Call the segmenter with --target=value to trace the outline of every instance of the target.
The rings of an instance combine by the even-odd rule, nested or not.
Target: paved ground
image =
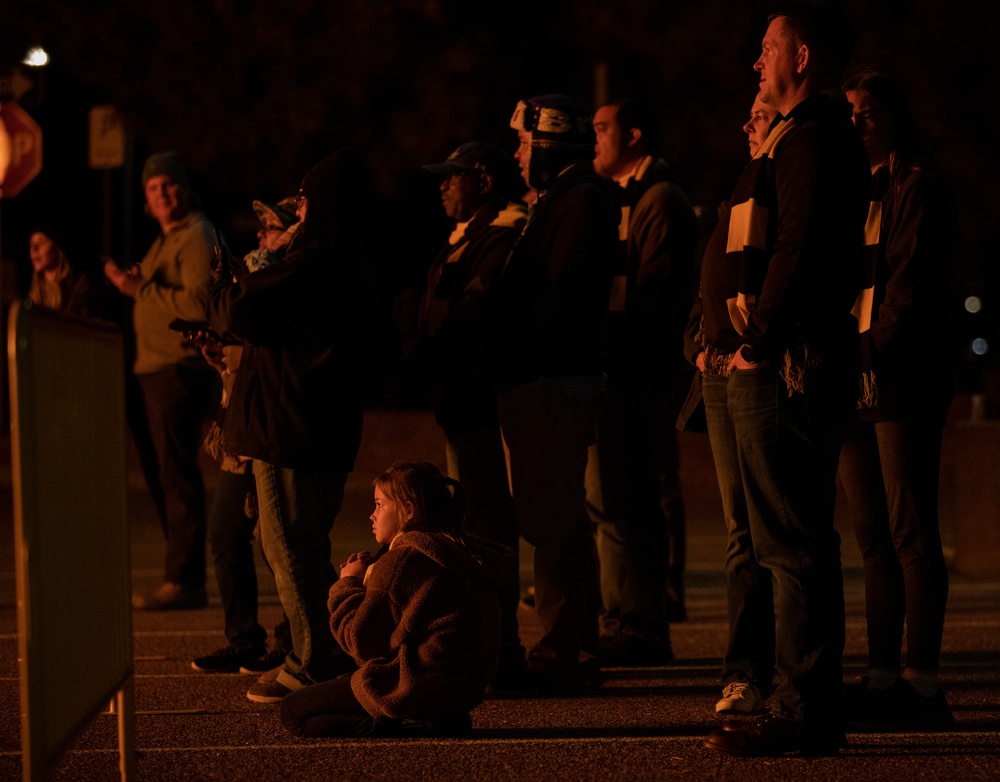
[[[714,475],[704,437],[683,436],[684,475],[689,509],[689,620],[674,626],[675,664],[661,669],[622,669],[611,671],[603,688],[589,696],[569,699],[487,701],[474,713],[475,737],[467,740],[297,740],[282,730],[273,707],[254,704],[244,698],[249,676],[197,674],[189,660],[223,644],[221,611],[213,585],[208,610],[134,616],[137,769],[139,780],[376,780],[413,779],[540,780],[753,779],[934,779],[991,780],[1000,778],[1000,570],[986,582],[953,575],[941,671],[958,724],[950,733],[849,735],[850,747],[835,759],[742,760],[721,756],[703,747],[703,736],[718,723],[712,707],[718,696],[719,657],[727,630],[721,562],[723,545]],[[346,505],[333,532],[334,557],[370,546],[370,478],[394,458],[414,455],[440,462],[441,439],[426,414],[375,410],[369,416],[357,471],[349,481]],[[16,620],[9,467],[4,458],[0,494],[0,780],[16,780],[21,776]],[[54,779],[76,781],[118,779],[116,718],[101,714],[68,754]],[[134,464],[129,481],[133,582],[140,591],[159,583],[163,543]],[[846,676],[860,677],[865,659],[863,604],[859,558],[849,533],[843,543],[848,613]],[[962,446],[952,426],[945,449],[944,535],[951,546],[950,493]],[[280,613],[272,581],[262,572],[262,621],[269,627]],[[529,642],[538,632],[533,612],[522,608],[522,633]],[[522,551],[524,583],[530,583],[529,551]]]

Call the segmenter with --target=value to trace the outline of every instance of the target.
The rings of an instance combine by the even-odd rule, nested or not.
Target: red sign
[[[0,193],[4,199],[16,196],[42,169],[42,133],[40,128],[30,116],[16,103],[0,103]]]

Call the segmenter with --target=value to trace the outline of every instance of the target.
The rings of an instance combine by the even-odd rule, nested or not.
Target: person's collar
[[[622,176],[614,179],[622,188],[626,188],[631,180],[641,180],[652,163],[653,159],[652,155],[646,155],[637,160],[631,170]]]
[[[171,222],[168,226],[164,226],[161,222],[161,232],[165,235],[181,227],[185,226],[195,218],[196,214],[196,210],[191,210],[186,214],[180,218]]]
[[[462,239],[468,226],[471,221],[471,217],[470,219],[462,222],[456,222],[452,232],[448,239],[448,244],[455,247]]]

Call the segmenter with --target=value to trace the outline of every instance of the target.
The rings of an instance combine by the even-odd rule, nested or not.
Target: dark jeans
[[[761,566],[771,571],[774,582],[776,625],[776,674],[771,711],[779,716],[805,723],[817,731],[838,730],[844,639],[844,605],[839,536],[834,527],[837,467],[840,449],[855,406],[856,388],[852,373],[839,377],[817,372],[809,378],[806,392],[790,395],[775,366],[763,366],[756,369],[730,372],[727,387],[727,404],[735,435],[746,499],[753,548]]]
[[[585,508],[585,475],[588,449],[594,438],[596,419],[607,388],[602,377],[544,379],[512,389],[499,397],[498,411],[503,434],[509,448],[512,490],[519,526],[526,541],[535,548],[534,567],[536,609],[544,635],[529,652],[529,664],[537,670],[559,674],[577,669],[581,648],[596,646],[598,604],[596,561],[591,523]]]
[[[465,430],[454,433],[447,439],[446,450],[448,473],[462,484],[466,492],[467,510],[463,529],[487,540],[504,545],[518,552],[520,534],[511,496],[502,436],[499,426]],[[525,650],[520,641],[517,619],[517,611],[520,598],[520,578],[519,559],[514,557],[497,588],[501,611],[499,670],[503,673],[524,668]]]
[[[208,515],[208,541],[223,609],[227,642],[232,646],[243,649],[263,646],[268,633],[258,624],[258,587],[252,540],[257,519],[246,517],[245,508],[247,494],[255,491],[255,478],[248,465],[245,473],[235,473],[222,470],[217,476]],[[292,649],[287,617],[274,630],[274,648],[288,650]]]
[[[719,485],[727,533],[726,574],[729,635],[722,666],[722,686],[738,681],[754,683],[766,697],[771,689],[775,660],[775,625],[772,574],[758,562],[754,548],[734,426],[729,412],[727,395],[728,377],[703,377],[702,389],[708,433]]]
[[[369,735],[372,731],[373,719],[364,709],[354,695],[351,686],[351,675],[344,675],[337,678],[304,687],[285,696],[280,703],[280,718],[282,723],[293,735],[304,738],[343,737],[357,737]]]
[[[899,671],[904,624],[906,629],[906,667],[930,673],[938,668],[948,590],[948,574],[940,537],[938,507],[940,457],[945,415],[929,409],[904,421],[856,422],[842,452],[839,471],[851,509],[855,535],[864,561],[869,667]]]
[[[160,481],[157,454],[151,435],[141,386],[136,376],[129,371],[125,379],[126,418],[147,487],[157,513],[162,529],[167,529],[165,497]]]
[[[684,511],[679,488],[676,434],[671,421],[667,431],[660,430],[666,416],[659,413],[666,405],[665,397],[642,385],[624,385],[611,389],[598,418],[596,446],[590,452],[596,461],[597,491],[588,484],[588,496],[596,523],[596,537],[603,607],[602,626],[611,634],[615,626],[646,639],[669,641],[669,625],[666,618],[666,606],[672,549],[671,530],[684,527]],[[669,501],[664,501],[663,482],[673,486]],[[673,457],[664,461],[663,454],[671,444]],[[596,472],[588,469],[588,478]]]
[[[204,485],[198,462],[202,425],[207,415],[217,406],[220,387],[218,374],[199,358],[199,362],[182,362],[159,371],[136,376],[142,389],[149,427],[159,466],[159,476],[165,499],[165,523],[164,532],[166,540],[165,580],[196,589],[204,588],[206,569],[206,509]]]

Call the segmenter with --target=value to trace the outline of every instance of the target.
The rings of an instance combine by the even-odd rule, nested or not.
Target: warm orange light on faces
[[[413,517],[412,505],[402,505],[391,498],[380,488],[376,486],[374,494],[375,508],[370,518],[373,523],[372,530],[377,542],[381,545],[389,544],[403,530],[404,524]]]
[[[519,146],[514,156],[520,166],[523,180],[530,186],[529,175],[529,171],[531,152],[531,136],[529,132],[525,131],[518,131]]]
[[[146,183],[144,190],[147,204],[150,215],[164,227],[183,218],[189,210],[186,192],[182,186],[174,182],[172,178],[166,175],[152,176]]]
[[[482,202],[480,194],[480,177],[474,173],[449,175],[445,178],[440,186],[442,202],[446,216],[458,222],[463,222],[470,219]]]
[[[763,39],[761,55],[752,67],[760,73],[759,95],[762,102],[775,108],[784,114],[794,107],[794,102],[800,79],[798,72],[798,62],[801,47],[796,47],[791,31],[787,29],[785,17],[779,17],[771,21]]]
[[[747,135],[751,157],[755,154],[768,135],[769,127],[776,114],[772,108],[763,104],[758,96],[755,100],[752,107],[749,120],[744,124],[743,129]]]
[[[891,150],[893,133],[892,122],[888,112],[865,92],[860,90],[848,90],[845,97],[853,105],[852,119],[861,137],[873,168],[885,162],[888,158]]]
[[[44,271],[53,271],[58,267],[61,253],[58,247],[52,239],[42,232],[34,232],[29,239],[29,253],[33,269],[37,273]]]
[[[280,240],[285,230],[280,224],[269,219],[258,231],[259,248],[272,250],[277,249],[280,245]]]

